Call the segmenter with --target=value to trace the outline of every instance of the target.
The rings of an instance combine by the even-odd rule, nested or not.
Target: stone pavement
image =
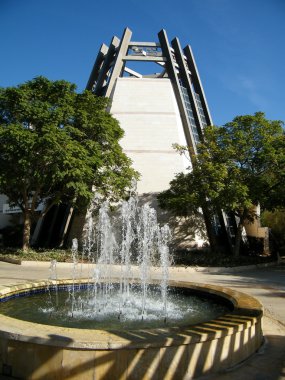
[[[224,372],[218,374],[206,376],[199,379],[209,380],[285,380],[285,260],[280,263],[271,267],[237,269],[233,270],[226,268],[218,272],[214,270],[204,270],[200,268],[187,267],[189,268],[178,267],[170,269],[170,279],[177,281],[184,281],[199,282],[218,285],[232,288],[249,294],[260,300],[264,307],[263,330],[265,339],[265,343],[257,353],[238,366]],[[50,276],[48,263],[31,263],[22,265],[18,265],[0,262],[0,285],[12,285],[29,281],[46,279]],[[72,264],[58,264],[58,278],[71,278]],[[158,272],[154,269],[153,274],[154,279],[158,277]],[[0,379],[10,379],[0,375]]]

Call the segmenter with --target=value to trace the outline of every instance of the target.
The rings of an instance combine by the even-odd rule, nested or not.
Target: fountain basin
[[[219,371],[236,365],[257,351],[263,340],[261,326],[262,306],[254,297],[226,288],[210,285],[203,285],[195,283],[170,281],[169,285],[182,288],[187,288],[199,293],[220,297],[232,305],[232,311],[216,319],[194,325],[182,327],[109,331],[60,327],[28,322],[5,316],[0,313],[0,373],[22,379],[62,379],[66,378],[87,379],[191,379],[207,373]],[[47,287],[53,281],[40,281],[42,282],[24,284],[0,289],[0,300]],[[67,280],[58,280],[57,284],[72,284]]]

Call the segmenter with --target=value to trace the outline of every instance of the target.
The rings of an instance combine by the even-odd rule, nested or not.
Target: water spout
[[[169,251],[170,231],[168,225],[160,227],[157,221],[156,211],[147,204],[139,208],[137,197],[131,197],[128,201],[122,202],[119,212],[111,213],[109,202],[104,202],[97,213],[89,212],[86,224],[82,258],[92,264],[92,269],[88,273],[88,290],[86,299],[76,299],[76,289],[75,284],[79,277],[78,264],[78,242],[74,238],[72,247],[73,265],[72,277],[74,281],[70,291],[71,309],[71,316],[80,309],[88,313],[93,313],[95,317],[113,312],[117,313],[119,321],[128,317],[127,313],[139,311],[142,320],[146,319],[148,314],[149,285],[151,281],[151,271],[152,265],[159,263],[161,280],[160,289],[162,306],[161,311],[161,319],[166,320],[167,310],[168,268],[170,264]],[[138,270],[139,274],[138,278],[133,274],[133,269]],[[119,279],[114,281],[114,277]]]

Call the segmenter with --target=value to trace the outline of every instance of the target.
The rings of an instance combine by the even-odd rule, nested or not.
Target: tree
[[[92,187],[112,199],[116,199],[122,195],[136,173],[131,167],[131,162],[123,152],[119,142],[123,135],[123,131],[116,120],[106,111],[107,99],[94,96],[91,92],[85,91],[79,94],[75,92],[76,86],[66,81],[51,81],[43,77],[38,77],[16,87],[0,88],[0,191],[8,196],[10,205],[17,206],[22,210],[24,222],[23,237],[23,249],[29,249],[31,221],[40,202],[45,202],[44,214],[54,205],[63,202],[68,202],[82,206],[87,205],[92,196]]]
[[[174,210],[178,214],[185,212],[194,213],[200,207],[207,209],[212,216],[217,215],[220,209],[226,212],[234,212],[238,222],[233,251],[235,255],[239,254],[242,232],[246,221],[253,222],[257,216],[255,211],[258,204],[263,208],[270,210],[284,205],[285,199],[284,189],[285,181],[285,139],[282,121],[268,121],[263,113],[259,112],[253,115],[237,116],[230,122],[221,127],[209,126],[205,128],[203,140],[197,147],[198,154],[194,157],[192,170],[186,174],[180,173],[171,183],[170,189],[160,194],[159,200],[162,207]]]

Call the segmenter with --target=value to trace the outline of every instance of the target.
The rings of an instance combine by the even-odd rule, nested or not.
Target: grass
[[[260,256],[256,255],[252,256],[242,256],[234,257],[230,255],[220,254],[214,254],[208,250],[189,250],[185,249],[174,252],[173,257],[173,265],[182,266],[187,266],[226,267],[230,267],[246,265],[251,265],[275,261],[277,259],[272,256]],[[32,249],[25,253],[22,249],[9,248],[2,248],[0,251],[0,260],[18,262],[23,261],[48,261],[55,260],[58,262],[72,262],[72,255],[71,250],[67,250],[51,249],[53,250],[39,249],[36,250]]]
[[[55,260],[59,262],[72,262],[72,257],[71,250],[64,250],[54,249],[50,250],[42,249],[36,249],[38,250],[31,249],[25,253],[22,249],[9,248],[0,248],[0,260],[14,260],[23,261],[21,260],[28,261],[48,261]]]

